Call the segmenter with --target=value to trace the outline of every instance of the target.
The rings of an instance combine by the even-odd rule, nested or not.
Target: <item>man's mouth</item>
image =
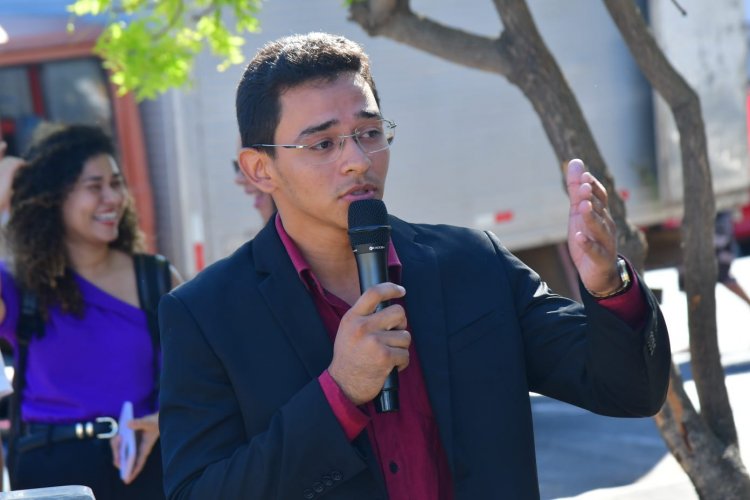
[[[376,186],[367,184],[369,185],[361,185],[355,186],[350,189],[346,191],[343,197],[347,199],[356,199],[369,198],[375,195],[377,191]]]

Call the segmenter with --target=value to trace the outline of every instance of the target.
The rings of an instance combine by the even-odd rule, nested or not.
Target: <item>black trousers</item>
[[[119,477],[119,472],[112,463],[112,454],[108,439],[91,439],[89,440],[71,440],[50,445],[22,453],[11,450],[8,460],[11,488],[16,490],[67,485],[83,485],[91,488],[97,500],[161,500],[165,498],[163,490],[161,452],[158,441],[147,460],[145,467],[131,485],[125,485]]]

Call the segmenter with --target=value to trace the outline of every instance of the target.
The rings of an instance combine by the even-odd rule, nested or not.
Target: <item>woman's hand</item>
[[[131,420],[128,425],[136,434],[137,452],[134,466],[130,475],[123,479],[124,484],[131,484],[143,469],[148,457],[153,449],[159,437],[158,416],[158,412],[138,419]],[[110,443],[113,455],[113,464],[119,469],[121,465],[119,462],[119,450],[121,439],[120,434],[110,439]]]

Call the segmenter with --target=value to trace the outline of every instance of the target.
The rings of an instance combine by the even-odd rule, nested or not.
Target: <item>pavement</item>
[[[652,419],[620,419],[599,416],[545,397],[532,397],[539,478],[542,499],[610,500],[698,500],[697,496],[688,477],[667,449]],[[717,285],[717,321],[719,346],[727,376],[726,381],[746,465],[750,462],[750,402],[746,396],[750,387],[750,307],[721,285]],[[671,268],[647,272],[643,278],[650,287],[662,289],[662,309],[668,326],[674,359],[683,375],[687,392],[697,408],[697,398],[690,374],[688,346],[687,308],[684,293],[678,290],[676,269]],[[734,261],[732,271],[744,288],[750,292],[750,256]]]

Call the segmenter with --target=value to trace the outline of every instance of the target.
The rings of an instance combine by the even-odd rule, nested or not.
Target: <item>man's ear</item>
[[[261,191],[269,194],[274,191],[275,187],[273,180],[269,173],[272,160],[263,152],[254,148],[243,148],[239,150],[238,161],[240,168],[245,176]]]

